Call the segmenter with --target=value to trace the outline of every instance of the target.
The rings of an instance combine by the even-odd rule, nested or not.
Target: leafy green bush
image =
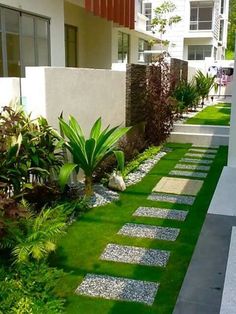
[[[49,267],[47,264],[42,263],[38,264],[32,264],[26,265],[16,268],[6,269],[0,268],[0,314],[40,314],[44,313],[51,314],[56,314],[63,313],[64,304],[64,300],[55,296],[54,290],[58,282],[63,276],[63,271]]]
[[[159,152],[161,147],[152,146],[144,151],[144,152],[140,154],[133,160],[126,165],[124,170],[123,172],[123,176],[125,177],[131,172],[135,171],[139,166],[142,163],[146,160],[153,157],[154,156]]]
[[[58,172],[60,167],[62,164],[62,156],[58,149],[60,146],[59,137],[53,129],[48,125],[47,120],[42,117],[34,120],[20,108],[14,109],[10,107],[4,107],[0,113],[0,178],[1,188],[8,192],[11,196],[13,194],[15,195],[20,194],[24,185],[29,187],[32,182],[47,182],[53,174]]]
[[[64,188],[69,178],[69,176],[74,169],[78,172],[80,168],[84,171],[85,177],[85,195],[89,197],[93,194],[92,183],[93,178],[92,177],[94,172],[101,162],[111,155],[114,154],[117,160],[119,168],[122,169],[124,162],[124,156],[123,152],[117,150],[116,145],[120,138],[128,132],[130,128],[123,128],[115,127],[109,130],[109,126],[103,130],[102,129],[101,117],[96,121],[93,126],[90,133],[89,139],[86,140],[81,128],[75,118],[71,116],[67,124],[63,118],[60,118],[60,126],[63,133],[66,136],[65,145],[72,155],[74,164],[65,164],[61,169],[59,180],[61,187]]]

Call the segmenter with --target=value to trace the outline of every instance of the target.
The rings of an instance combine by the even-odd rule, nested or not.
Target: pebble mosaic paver
[[[149,249],[138,247],[121,245],[113,244],[108,244],[100,258],[103,260],[127,263],[144,265],[149,266],[154,266],[165,267],[168,261],[171,252],[161,250],[153,249]]]
[[[213,154],[198,154],[190,153],[186,153],[185,156],[188,157],[204,158],[210,159],[214,159],[215,157],[215,155]]]
[[[119,235],[123,235],[131,237],[145,238],[154,239],[164,240],[171,241],[175,241],[178,235],[179,235],[180,229],[176,228],[172,228],[164,227],[149,225],[139,224],[127,223],[122,227],[118,233]]]
[[[84,279],[80,286],[76,290],[77,295],[83,295],[93,297],[98,297],[107,299],[136,302],[143,303],[151,306],[153,304],[157,291],[158,291],[159,283],[143,281],[111,276],[105,275],[87,274]]]
[[[206,173],[201,172],[185,171],[177,170],[173,170],[168,174],[175,176],[180,176],[191,177],[202,178],[206,178],[208,174]]]
[[[200,159],[194,158],[196,159],[188,158],[183,158],[179,161],[182,162],[190,163],[201,164],[212,164],[213,162],[212,160],[208,159]]]
[[[168,202],[172,203],[189,205],[193,205],[194,201],[195,201],[195,197],[193,196],[187,196],[170,194],[160,193],[152,193],[148,198],[148,200],[155,201],[164,202]]]
[[[197,195],[201,188],[203,184],[203,181],[201,180],[185,179],[181,178],[163,177],[157,184],[153,189],[153,192],[168,193],[176,194],[181,195],[190,195],[194,196]]]
[[[180,210],[169,209],[150,207],[140,207],[134,212],[133,216],[142,217],[158,218],[176,220],[183,221],[185,220],[188,213],[188,211]]]
[[[202,149],[192,148],[188,150],[191,152],[199,153],[203,153],[216,154],[218,151],[214,149]]]
[[[193,165],[184,164],[177,164],[175,167],[175,169],[183,169],[188,170],[203,171],[208,171],[210,170],[210,166]]]

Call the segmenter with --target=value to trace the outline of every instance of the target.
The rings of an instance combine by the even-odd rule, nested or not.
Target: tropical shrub
[[[85,176],[85,195],[90,197],[93,193],[92,183],[93,181],[93,173],[101,163],[104,160],[110,155],[114,154],[117,160],[119,169],[122,170],[124,165],[124,155],[122,151],[118,150],[116,145],[120,138],[128,132],[130,128],[124,127],[123,128],[115,127],[109,130],[109,126],[103,130],[102,129],[101,117],[94,124],[91,130],[89,138],[86,139],[80,126],[74,117],[70,116],[68,124],[63,118],[59,118],[61,129],[66,138],[64,141],[65,145],[72,155],[74,164],[65,164],[61,169],[59,180],[61,187],[64,188],[69,178],[69,176],[73,170],[79,171],[79,169],[83,169]]]
[[[179,113],[181,114],[186,110],[197,105],[199,100],[199,96],[198,91],[196,85],[192,82],[181,81],[177,86],[174,91],[173,93],[173,97],[176,99],[178,104],[177,109],[177,113]]]
[[[164,142],[168,137],[172,129],[174,120],[174,104],[171,98],[171,89],[173,78],[171,73],[169,64],[164,61],[164,58],[160,58],[160,59],[157,65],[153,65],[149,67],[148,77],[147,82],[146,103],[145,107],[146,111],[146,136],[149,144],[157,146]]]
[[[40,314],[44,313],[51,314],[56,314],[63,313],[64,305],[64,300],[56,296],[54,292],[55,288],[59,281],[64,276],[63,271],[52,268],[44,263],[34,264],[25,265],[8,269],[0,268],[0,314]]]
[[[4,107],[0,113],[0,181],[1,185],[0,188],[5,190],[11,195],[16,195],[20,193],[24,187],[33,182],[45,182],[49,181],[53,173],[58,172],[62,162],[62,157],[58,149],[60,145],[59,137],[55,132],[48,124],[46,119],[40,118],[33,120],[20,107],[15,109],[8,107]]]
[[[198,93],[202,100],[202,105],[204,105],[204,101],[208,96],[212,88],[213,88],[217,89],[217,85],[215,82],[215,77],[211,76],[207,73],[205,76],[202,71],[199,70],[196,74],[194,78],[194,80],[195,80]]]

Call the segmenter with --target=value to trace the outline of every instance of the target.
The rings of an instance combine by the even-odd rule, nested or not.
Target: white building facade
[[[172,57],[188,60],[191,67],[191,63],[201,62],[207,58],[211,58],[215,60],[223,60],[225,57],[225,51],[227,44],[228,13],[229,9],[229,0],[202,0],[198,1],[194,0],[180,0],[176,1],[172,1],[176,6],[176,10],[172,13],[181,17],[181,21],[169,28],[162,38],[169,41],[169,52]],[[142,7],[143,13],[147,16],[149,20],[147,23],[147,29],[152,34],[151,21],[154,16],[154,9],[164,2],[162,0],[142,0]]]

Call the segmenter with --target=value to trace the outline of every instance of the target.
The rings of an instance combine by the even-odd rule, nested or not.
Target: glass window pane
[[[199,8],[199,21],[211,21],[212,19],[212,8]]]
[[[13,33],[19,33],[19,12],[13,10],[5,9],[4,8],[5,20],[5,24],[6,32]]]
[[[20,75],[20,44],[19,35],[17,34],[6,34],[7,55],[8,67],[8,76],[11,77],[19,77]]]
[[[212,29],[212,22],[199,22],[199,24],[197,25],[199,25],[198,29],[201,30],[208,30]]]
[[[21,23],[22,27],[22,57],[23,65],[21,66],[34,66],[36,65],[35,54],[35,49],[34,30],[34,18],[30,16],[24,15],[23,14]]]
[[[197,8],[191,8],[190,20],[193,21],[197,21]]]
[[[38,65],[41,66],[48,66],[49,64],[49,52],[48,41],[49,37],[48,30],[48,21],[41,19],[37,19],[37,36],[36,34],[37,40],[37,47],[38,61]]]

